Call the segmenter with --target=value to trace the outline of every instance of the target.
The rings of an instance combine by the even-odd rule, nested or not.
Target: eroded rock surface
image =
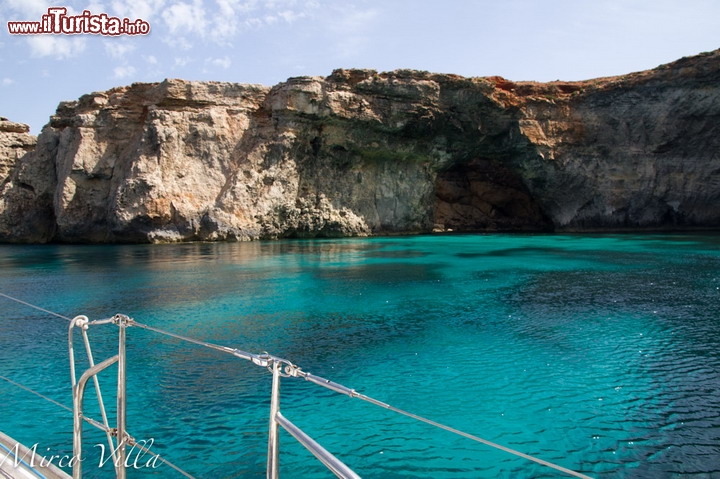
[[[22,125],[0,120],[0,240],[16,242],[150,242],[362,235],[440,231],[523,231],[719,227],[720,212],[720,50],[685,59],[644,72],[583,82],[515,83],[498,77],[470,78],[413,71],[336,70],[328,77],[297,77],[271,88],[255,85],[175,80],[152,84],[137,84],[85,95],[77,101],[63,102],[35,142]]]

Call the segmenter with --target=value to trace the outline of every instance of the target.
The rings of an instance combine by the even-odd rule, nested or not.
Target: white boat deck
[[[40,453],[36,454],[32,450],[3,433],[0,431],[0,478],[15,479],[71,479],[71,476],[60,469],[53,464],[45,464],[46,462]]]

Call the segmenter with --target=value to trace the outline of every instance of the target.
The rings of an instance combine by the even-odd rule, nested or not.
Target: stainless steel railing
[[[279,438],[278,429],[280,425],[295,438],[331,471],[338,477],[351,479],[360,478],[356,473],[281,414],[279,401],[280,385],[280,380],[283,375],[290,375],[295,366],[282,360],[274,360],[272,366],[273,380],[272,384],[268,454],[267,479],[277,479],[279,475]],[[283,365],[287,370],[283,373]]]
[[[300,376],[305,373],[288,361],[266,354],[258,355],[195,340],[159,330],[136,322],[124,315],[119,314],[109,319],[90,322],[86,316],[78,316],[71,321],[68,337],[73,393],[74,432],[73,437],[73,456],[79,458],[82,454],[83,420],[106,432],[112,458],[118,479],[126,479],[126,446],[130,444],[137,445],[126,432],[126,332],[127,326],[136,326],[155,331],[228,353],[268,368],[272,373],[273,378],[272,385],[268,449],[267,474],[268,479],[277,479],[279,475],[279,427],[282,427],[338,477],[346,479],[359,479],[360,476],[284,416],[280,413],[280,377]],[[118,353],[95,365],[87,332],[89,326],[114,323],[119,327]],[[110,428],[103,401],[97,374],[116,363],[118,364],[117,392],[117,428]],[[102,417],[102,423],[83,417],[83,402],[86,385],[91,378],[95,381],[98,404]],[[73,344],[73,330],[76,326],[81,330],[90,366],[76,381],[75,362]],[[82,460],[73,463],[73,479],[82,479]],[[314,383],[316,377],[307,374]]]
[[[190,338],[140,323],[120,313],[108,319],[91,321],[85,316],[78,316],[72,319],[0,292],[0,296],[69,321],[70,325],[68,337],[71,366],[71,378],[73,387],[74,445],[74,457],[79,458],[82,450],[82,421],[106,432],[118,478],[125,478],[125,462],[126,446],[130,445],[145,452],[152,452],[143,445],[135,441],[126,431],[126,370],[125,337],[127,327],[137,327],[229,354],[269,369],[273,376],[268,445],[267,478],[276,479],[279,474],[279,427],[283,428],[319,459],[329,469],[340,478],[358,478],[358,475],[290,421],[280,412],[280,380],[284,377],[301,378],[338,393],[362,400],[383,408],[485,445],[534,462],[571,476],[591,479],[586,475],[529,455],[395,407],[337,383],[304,371],[289,361],[266,353],[255,354]],[[113,323],[119,327],[118,354],[95,365],[87,333],[89,326]],[[118,364],[117,407],[116,428],[110,428],[104,407],[97,374],[116,363]],[[81,329],[90,366],[76,382],[73,343],[73,330],[76,326]],[[85,388],[91,377],[94,381],[103,423],[82,415]],[[0,378],[37,395],[64,408],[68,408],[45,396],[1,375]],[[165,464],[187,477],[193,477],[169,461],[156,455]],[[73,477],[79,478],[83,472],[79,463],[73,471]]]
[[[73,479],[82,479],[82,449],[83,407],[85,388],[88,381],[92,378],[95,384],[98,403],[101,412],[103,423],[99,424],[95,422],[92,424],[106,432],[117,479],[126,479],[126,446],[127,442],[126,431],[126,329],[129,318],[123,315],[116,315],[112,319],[92,322],[85,316],[78,316],[72,320],[69,329],[68,337],[73,398],[73,457],[78,458],[73,464]],[[119,334],[117,354],[95,365],[87,332],[89,325],[106,324],[111,322],[118,325]],[[115,363],[118,363],[116,429],[110,429],[97,375]],[[75,363],[73,343],[73,330],[76,326],[81,329],[90,367],[81,375],[80,380],[76,380]],[[114,445],[113,436],[117,439]]]

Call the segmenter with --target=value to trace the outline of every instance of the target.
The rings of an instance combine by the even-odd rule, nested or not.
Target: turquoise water
[[[293,361],[304,369],[395,406],[560,465],[598,478],[720,478],[720,236],[698,235],[472,235],[217,244],[117,246],[0,246],[0,291],[68,317],[83,314],[97,320],[122,312],[143,323],[192,337],[257,353],[267,351]],[[153,440],[154,450],[199,478],[265,476],[270,373],[248,362],[136,328],[128,328],[128,430],[138,440]],[[284,379],[281,405],[284,414],[365,478],[567,477],[553,470],[296,379]],[[22,383],[70,407],[66,321],[0,297],[0,375]],[[71,413],[5,381],[0,381],[0,429],[46,455],[72,455]],[[281,433],[281,476],[302,478],[329,477],[329,473],[287,434]],[[85,477],[114,477],[111,466],[98,467],[104,436],[86,425],[84,467]],[[90,329],[96,361],[115,353],[117,328],[107,325]],[[167,466],[150,467],[145,455],[128,477],[181,477]],[[113,373],[101,374],[106,403],[114,397]],[[94,395],[89,390],[85,408],[92,414]]]

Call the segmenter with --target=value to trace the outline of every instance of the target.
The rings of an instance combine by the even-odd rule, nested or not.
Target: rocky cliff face
[[[719,227],[720,218],[720,50],[636,74],[574,83],[514,83],[498,77],[472,79],[413,71],[336,70],[328,77],[294,78],[272,88],[253,85],[169,80],[155,84],[138,84],[83,96],[78,101],[62,103],[33,146],[33,139],[16,124],[0,121],[0,240],[16,242],[148,242],[360,235],[441,231],[512,231]]]
[[[42,215],[48,212],[47,208],[36,209],[36,202],[39,196],[32,185],[37,185],[44,180],[40,178],[33,178],[35,168],[29,162],[37,143],[37,138],[29,134],[29,126],[12,122],[0,116],[0,240],[6,240],[22,242],[44,242],[49,240],[50,236],[47,231],[52,229],[54,221],[52,217]],[[42,170],[42,165],[36,170]],[[38,230],[41,234],[35,234]]]

